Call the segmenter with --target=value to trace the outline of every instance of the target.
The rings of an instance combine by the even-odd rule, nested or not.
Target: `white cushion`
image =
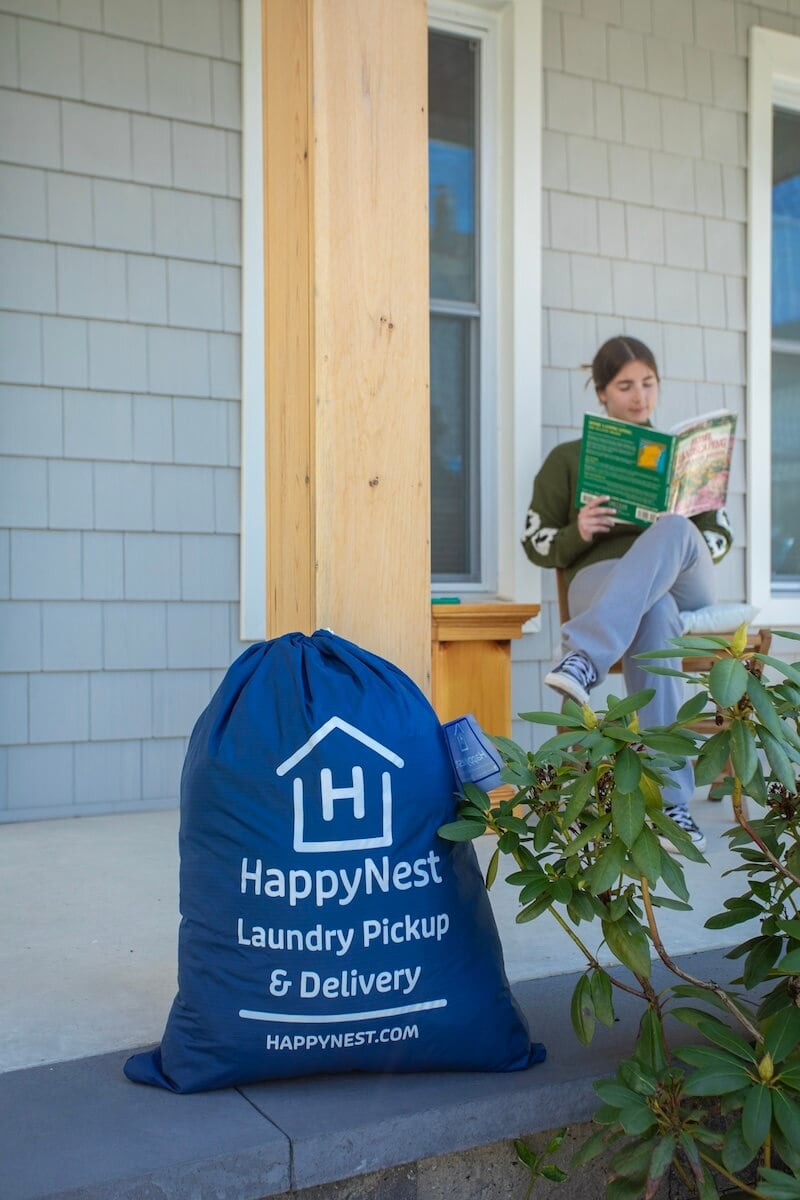
[[[710,605],[691,611],[680,612],[683,634],[700,634],[726,632],[736,630],[742,623],[751,624],[760,609],[745,603],[727,603]]]

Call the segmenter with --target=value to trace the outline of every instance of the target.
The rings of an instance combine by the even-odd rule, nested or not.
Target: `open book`
[[[679,423],[669,433],[596,414],[585,414],[576,501],[579,508],[594,496],[608,495],[618,522],[648,525],[666,511],[691,516],[723,507],[726,499],[737,415],[725,410],[718,410]]]

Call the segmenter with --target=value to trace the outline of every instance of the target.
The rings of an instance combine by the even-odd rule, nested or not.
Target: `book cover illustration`
[[[681,423],[668,432],[595,414],[585,415],[576,501],[579,508],[594,496],[608,495],[612,506],[617,509],[617,522],[647,525],[668,511],[690,516],[724,507],[726,500],[736,420],[736,415],[725,410],[719,410]]]

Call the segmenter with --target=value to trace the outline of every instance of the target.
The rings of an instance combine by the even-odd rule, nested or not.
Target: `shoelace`
[[[565,660],[560,669],[564,670],[577,679],[584,688],[589,689],[596,680],[596,675],[591,663],[585,656],[579,653],[574,653]]]
[[[687,833],[695,832],[698,828],[689,813],[683,809],[677,808],[665,809],[665,815]]]

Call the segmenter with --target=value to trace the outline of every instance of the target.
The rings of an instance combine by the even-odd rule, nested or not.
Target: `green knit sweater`
[[[550,453],[536,477],[522,543],[528,558],[539,567],[564,568],[568,583],[580,569],[593,563],[620,557],[628,550],[644,528],[621,523],[587,543],[579,533],[575,500],[581,439],[560,444]],[[692,519],[703,534],[713,561],[718,562],[725,556],[732,542],[732,534],[726,511],[722,509],[699,514]]]

